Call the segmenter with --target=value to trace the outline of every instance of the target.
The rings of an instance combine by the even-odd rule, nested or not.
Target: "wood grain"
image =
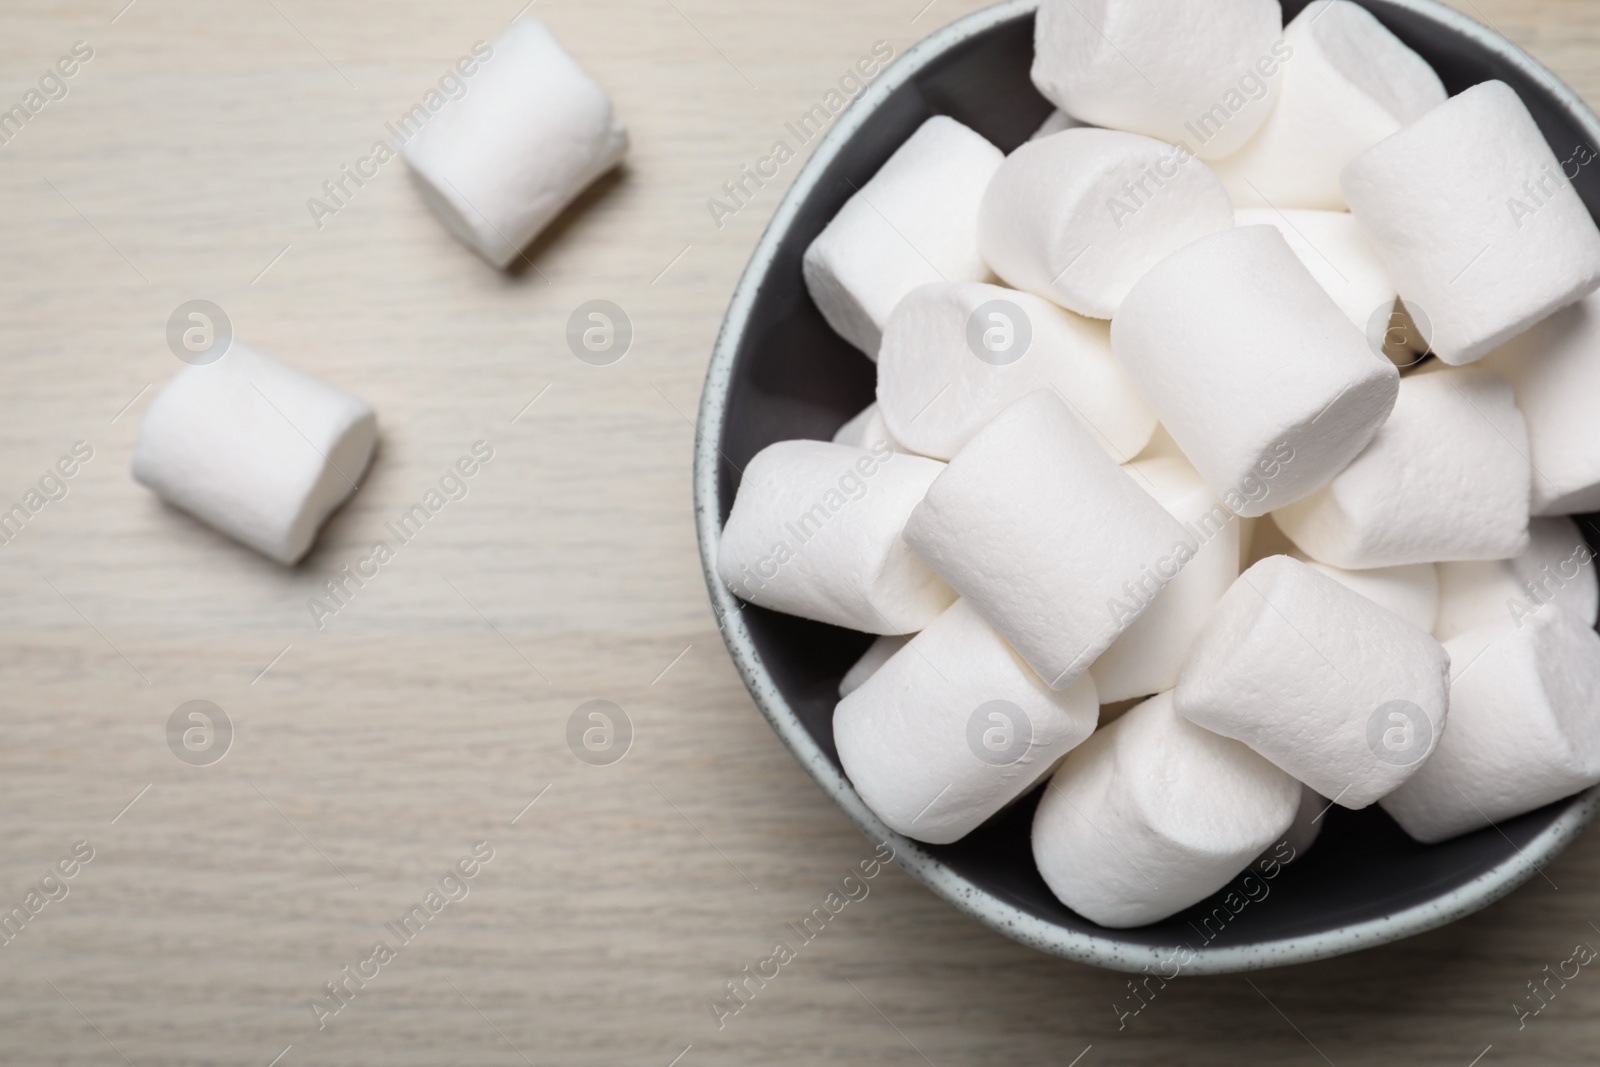
[[[969,1],[771,0],[539,0],[533,9],[610,89],[635,138],[630,161],[535,246],[533,268],[500,277],[448,239],[395,163],[317,229],[304,203],[469,48],[516,17],[521,0],[198,3],[184,0],[12,0],[0,16],[0,103],[14,101],[80,39],[96,54],[0,155],[0,382],[0,504],[19,499],[74,441],[90,442],[94,457],[0,555],[0,902],[10,908],[80,839],[95,855],[0,953],[0,1059],[45,1064],[362,1064],[1073,1063],[1473,1063],[1589,1063],[1600,1028],[1600,977],[1582,974],[1520,1032],[1509,1005],[1580,940],[1600,941],[1600,840],[1592,832],[1510,899],[1443,930],[1353,957],[1256,976],[1181,980],[1119,1030],[1112,1008],[1125,979],[1030,952],[960,917],[892,866],[720,1030],[708,1006],[872,849],[802,773],[750,705],[712,624],[693,544],[689,473],[695,405],[708,352],[734,281],[798,162],[719,230],[704,203],[880,39],[898,50],[977,5]],[[221,303],[242,336],[368,398],[381,414],[383,446],[371,479],[303,566],[287,573],[159,505],[126,474],[132,442],[151,389],[178,368],[162,337],[171,309],[196,296]],[[1470,0],[1461,7],[1525,45],[1591,101],[1600,100],[1600,7],[1582,0]],[[478,440],[493,442],[494,461],[320,631],[306,600]],[[495,858],[323,1028],[308,1005],[481,840]],[[562,340],[570,310],[594,297],[620,303],[637,328],[633,350],[609,368],[579,363]],[[217,702],[237,727],[229,755],[210,768],[185,766],[166,747],[168,715],[192,698]],[[636,737],[621,763],[589,767],[567,749],[567,717],[590,698],[624,707]]]

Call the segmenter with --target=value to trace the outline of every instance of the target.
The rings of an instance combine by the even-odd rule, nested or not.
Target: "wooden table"
[[[1449,928],[1357,956],[1255,976],[1182,980],[1119,1031],[1112,1007],[1125,978],[1030,952],[958,915],[893,866],[720,1029],[709,1006],[872,850],[794,763],[753,708],[724,652],[708,609],[693,539],[689,475],[693,417],[708,350],[743,262],[799,163],[718,228],[705,203],[881,39],[900,51],[974,1],[824,0],[540,0],[534,9],[611,91],[635,138],[630,160],[534,248],[535,268],[501,277],[449,239],[394,162],[317,227],[306,204],[472,46],[516,17],[520,0],[193,3],[177,0],[12,0],[0,16],[0,102],[8,107],[80,40],[94,56],[0,153],[1,510],[22,499],[61,455],[85,441],[93,456],[0,552],[0,911],[16,907],[74,846],[93,853],[0,951],[0,1059],[8,1063],[182,1065],[893,1063],[1396,1063],[1481,1064],[1590,1062],[1600,1029],[1600,977],[1583,974],[1520,1033],[1510,1004],[1580,941],[1600,942],[1600,836],[1591,833],[1513,897]],[[159,504],[127,475],[137,425],[154,389],[179,367],[163,339],[171,310],[194,297],[220,303],[241,337],[367,397],[381,414],[382,449],[368,482],[299,569],[280,569]],[[1592,101],[1600,100],[1600,7],[1582,0],[1467,0],[1463,7],[1528,47]],[[307,601],[480,440],[495,450],[481,474],[318,630]],[[637,339],[621,363],[587,366],[563,342],[568,313],[588,299],[613,299],[632,317]],[[568,749],[568,717],[595,698],[624,708],[635,736],[625,760],[592,767]],[[168,749],[168,718],[191,699],[224,708],[235,734],[221,762],[191,767]],[[407,942],[390,931],[476,843],[491,859]],[[399,949],[333,1013],[310,1008],[382,939]]]

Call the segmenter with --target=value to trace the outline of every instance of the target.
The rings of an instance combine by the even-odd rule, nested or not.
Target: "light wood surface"
[[[630,160],[534,248],[535,269],[500,277],[448,238],[394,162],[318,230],[304,203],[478,41],[516,17],[521,0],[231,0],[10,0],[0,14],[0,103],[9,106],[80,39],[95,56],[0,154],[0,507],[10,506],[79,439],[95,456],[0,554],[0,908],[14,907],[78,840],[95,855],[0,953],[0,1061],[23,1064],[408,1064],[1081,1063],[1472,1064],[1592,1062],[1600,1030],[1600,977],[1584,972],[1520,1032],[1510,1004],[1580,941],[1600,942],[1600,836],[1590,833],[1509,900],[1443,930],[1353,957],[1256,976],[1180,980],[1120,1031],[1112,1007],[1126,979],[1030,952],[961,917],[892,866],[721,1030],[708,1005],[873,851],[781,748],[741,687],[711,621],[694,546],[690,496],[691,424],[708,352],[735,279],[798,162],[718,230],[704,203],[881,39],[899,51],[977,3],[921,0],[539,0],[532,8],[611,91],[634,136]],[[162,335],[172,308],[197,296],[219,302],[243,337],[370,399],[384,438],[372,477],[301,567],[287,572],[157,504],[126,472],[149,391],[179,368]],[[1522,43],[1591,101],[1600,101],[1600,7],[1587,0],[1469,0],[1462,8]],[[484,472],[319,632],[306,601],[480,439],[496,450]],[[479,840],[495,858],[320,1031],[308,1003],[352,965]],[[608,368],[581,364],[563,343],[567,314],[594,297],[625,307],[638,333],[628,357]],[[633,721],[633,750],[613,766],[585,766],[566,746],[567,716],[589,699],[614,700]],[[220,704],[237,729],[225,760],[192,768],[168,751],[167,717],[193,698]]]

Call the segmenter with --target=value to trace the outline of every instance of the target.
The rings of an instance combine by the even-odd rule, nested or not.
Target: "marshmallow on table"
[[[1393,412],[1364,451],[1321,490],[1273,513],[1281,530],[1311,558],[1349,570],[1433,561],[1502,559],[1519,554],[1526,548],[1530,475],[1526,429],[1509,387],[1501,377],[1480,367],[1454,368],[1437,364],[1402,378]]]
[[[1553,609],[1520,625],[1502,624],[1465,632],[1445,643],[1458,674],[1451,685],[1449,722],[1434,754],[1410,780],[1383,799],[1380,804],[1412,838],[1431,844],[1530,811],[1600,782],[1600,635]]]
[[[921,454],[946,460],[955,455],[980,428],[1011,403],[1037,389],[1054,387],[1117,463],[1129,460],[1146,445],[1157,421],[1112,352],[1107,323],[1078,316],[1031,294],[982,283],[937,283],[915,289],[902,300],[888,320],[879,354],[877,392],[879,409],[894,438]]]
[[[934,481],[906,524],[904,536],[912,548],[1017,650],[1053,689],[1069,687],[1192,558],[1188,531],[1112,461],[1060,399],[1050,392],[1036,392],[1014,403],[980,431]]]
[[[1531,463],[1534,469],[1532,508],[1535,515],[1577,514],[1600,510],[1600,437],[1593,429],[1595,411],[1600,405],[1600,293],[1593,294],[1545,319],[1489,356],[1483,364],[1504,376],[1511,384],[1518,406],[1527,420]]]
[[[1562,609],[1571,620],[1584,626],[1593,626],[1600,611],[1600,585],[1595,576],[1594,555],[1581,531],[1570,518],[1534,518],[1529,525],[1530,542],[1527,550],[1514,558],[1492,561],[1438,563],[1440,598],[1438,617],[1432,633],[1443,642],[1480,627],[1516,623],[1553,605]]]
[[[834,739],[843,768],[865,803],[894,831],[918,840],[941,845],[961,838],[1028,789],[1093,731],[1099,711],[1093,681],[1086,676],[1064,691],[1052,691],[966,602],[960,599],[837,706],[833,721]]]
[[[843,676],[839,684],[839,697],[846,697],[856,690],[909,642],[911,635],[881,635],[874,640],[867,650]]]
[[[1095,125],[1133,131],[1174,143],[1188,142],[1202,159],[1220,158],[1237,150],[1266,121],[1279,88],[1278,65],[1287,55],[1278,39],[1282,30],[1281,8],[1274,0],[1186,0],[1178,4],[1130,0],[1044,0],[1037,15],[1032,80],[1041,93],[1065,112]]]
[[[354,492],[371,459],[377,438],[375,413],[365,401],[236,341],[218,362],[185,367],[155,396],[142,420],[132,459],[132,475],[160,498],[274,560],[290,566],[307,553],[325,519]]]
[[[1109,703],[1171,690],[1175,686],[1185,657],[1211,612],[1240,573],[1240,523],[1185,460],[1160,458],[1131,462],[1123,469],[1186,528],[1195,557],[1166,585],[1150,605],[1090,667],[1102,702]]]
[[[869,450],[880,442],[886,443],[893,450],[899,452],[909,451],[894,438],[884,420],[880,406],[875,402],[851,418],[836,431],[832,439],[833,443],[842,444]]]
[[[1326,484],[1368,443],[1393,406],[1400,377],[1392,362],[1378,357],[1273,226],[1247,226],[1210,235],[1166,258],[1133,286],[1112,326],[1112,345],[1173,438],[1225,503],[1241,515],[1258,516],[1309,494]]]
[[[1354,159],[1343,171],[1342,184],[1348,204],[1382,256],[1406,305],[1431,323],[1431,350],[1448,364],[1473,362],[1546,316],[1600,287],[1600,232],[1519,96],[1503,82],[1487,81],[1464,91]]]
[[[1440,599],[1440,581],[1438,569],[1432,562],[1361,570],[1347,570],[1311,560],[1309,566],[1402,618],[1424,632],[1433,632],[1438,618]]]
[[[803,258],[803,276],[813,300],[829,326],[875,361],[885,322],[900,299],[916,286],[942,281],[980,281],[990,274],[978,247],[977,224],[980,201],[1005,156],[982,136],[947,116],[936,116],[926,121],[884,164],[871,180],[856,191],[807,249]]]
[[[1361,230],[1353,215],[1346,211],[1239,209],[1235,214],[1236,226],[1270,224],[1278,229],[1301,262],[1348,318],[1366,335],[1376,313],[1383,310],[1385,328],[1398,292],[1375,248]]]
[[[1450,657],[1429,634],[1295,559],[1275,555],[1244,572],[1218,605],[1183,668],[1174,698],[1179,713],[1206,729],[1237,739],[1295,778],[1349,809],[1365,808],[1415,773],[1446,726]],[[1410,725],[1402,745],[1392,744],[1395,717]]]
[[[1080,128],[1087,124],[1056,108],[1047,117],[1029,138],[1030,142],[1064,130]]]
[[[1058,900],[1102,927],[1126,928],[1158,921],[1210,896],[1225,885],[1265,849],[1280,840],[1295,818],[1301,796],[1300,784],[1242,745],[1193,725],[1175,713],[1172,693],[1160,694],[1132,709],[1068,754],[1040,800],[1032,826],[1032,851],[1041,875]]]
[[[982,200],[978,234],[983,255],[997,274],[1012,285],[1037,294],[1080,314],[1103,319],[1112,318],[1133,283],[1165,256],[1198,238],[1233,226],[1233,209],[1224,188],[1207,167],[1180,148],[1141,135],[1085,127],[1059,133],[1022,145],[1000,165]]]
[[[1216,163],[1216,171],[1238,205],[1343,210],[1346,205],[1339,178],[1343,167],[1360,154],[1445,101],[1448,95],[1433,68],[1362,7],[1347,0],[1316,0],[1285,27],[1284,42],[1293,55],[1282,64],[1281,91],[1274,109],[1253,138],[1235,153]]]
[[[873,634],[904,634],[920,630],[954,601],[956,595],[908,548],[901,536],[907,517],[944,466],[936,461],[893,452],[885,442],[868,449],[808,440],[788,440],[764,447],[747,465],[719,543],[717,566],[719,576],[741,599],[778,611]]]
[[[493,41],[466,96],[447,103],[401,150],[430,204],[452,234],[497,267],[504,268],[585,188],[620,161],[628,147],[627,131],[616,118],[607,94],[537,19],[519,19]]]

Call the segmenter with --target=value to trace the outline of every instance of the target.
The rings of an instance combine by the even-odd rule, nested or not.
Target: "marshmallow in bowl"
[[[891,829],[917,840],[938,844],[958,840],[1028,789],[1094,730],[1099,710],[1093,681],[1086,676],[1060,692],[1047,686],[964,600],[960,599],[838,705],[832,722],[840,763],[863,800]]]
[[[1127,292],[1143,274],[1170,253],[1207,234],[1233,227],[1233,208],[1223,187],[1207,167],[1181,149],[1145,136],[1107,129],[1081,128],[1058,133],[1022,145],[1001,164],[982,199],[978,233],[982,254],[997,274],[1013,287],[1030,291],[1084,316],[1112,319]]]
[[[1122,469],[1186,528],[1195,551],[1194,557],[1147,608],[1090,667],[1103,704],[1172,690],[1188,652],[1210,614],[1240,572],[1240,520],[1229,511],[1190,464],[1180,458],[1153,458],[1129,463]]]
[[[875,361],[884,325],[900,298],[917,286],[935,282],[979,281],[990,274],[978,247],[977,228],[979,204],[1004,155],[983,137],[948,116],[936,116],[926,121],[884,164],[875,175],[855,192],[807,249],[802,261],[804,281],[817,307],[832,329]]]
[[[1273,110],[1254,137],[1237,152],[1215,163],[1216,170],[1237,205],[1282,208],[1304,208],[1343,211],[1347,205],[1340,185],[1340,172],[1352,159],[1445,101],[1448,94],[1432,67],[1379,22],[1370,12],[1349,0],[1315,0],[1285,27],[1283,43],[1294,54],[1282,67],[1280,95]]]
[[[1511,87],[1497,80],[1471,87],[1353,159],[1340,179],[1350,207],[1382,257],[1405,303],[1432,323],[1431,350],[1448,364],[1474,362],[1547,316],[1600,287],[1600,232],[1527,108]]]
[[[917,288],[903,298],[889,318],[878,359],[878,404],[891,435],[919,454],[948,461],[986,423],[1014,401],[1040,388],[1054,388],[1118,463],[1128,461],[1147,444],[1157,421],[1112,353],[1107,323],[1075,315],[1031,294],[983,283],[937,283]]]
[[[1070,115],[1094,125],[1132,131],[1174,143],[1185,143],[1202,159],[1218,159],[1238,150],[1267,119],[1281,84],[1280,70],[1290,54],[1279,39],[1283,27],[1280,5],[1274,0],[1185,0],[1181,3],[1151,3],[1144,0],[1043,0],[1035,24],[1035,53],[1031,76],[1040,93]]]
[[[365,401],[244,344],[235,341],[218,362],[184,367],[153,399],[141,423],[131,462],[133,477],[167,502],[279,563],[292,566],[308,552],[326,518],[356,490],[378,441],[375,413]]]
[[[1224,596],[1186,660],[1174,696],[1176,710],[1195,724],[1240,741],[1295,778],[1347,808],[1362,809],[1388,793],[1417,770],[1446,726],[1450,658],[1432,636],[1332,579],[1287,556],[1273,556],[1250,567]],[[1411,726],[1402,746],[1391,744],[1390,717],[1398,714]]]
[[[1189,907],[1222,888],[1264,850],[1281,839],[1296,817],[1302,794],[1300,784],[1240,743],[1199,728],[1175,713],[1172,693],[1163,693],[1131,709],[1068,754],[1040,800],[1032,827],[1032,851],[1042,877],[1056,897],[1079,914],[1106,927],[1125,928],[1154,922]]]
[[[1349,212],[1263,208],[1238,210],[1235,214],[1236,226],[1271,225],[1277,228],[1301,262],[1348,318],[1366,335],[1377,313],[1383,311],[1385,327],[1398,292],[1377,252]]]
[[[1505,379],[1481,367],[1452,368],[1437,364],[1404,377],[1393,412],[1365,450],[1320,491],[1273,513],[1278,527],[1311,558],[1350,570],[1434,561],[1499,559],[1518,555],[1527,547],[1530,476],[1526,427]]]
[[[839,697],[847,697],[864,683],[909,642],[911,635],[882,635],[877,637],[864,653],[843,675],[839,684]]]
[[[1189,532],[1110,458],[1066,405],[1051,392],[1039,391],[1015,402],[980,431],[936,478],[906,524],[904,537],[915,552],[1005,638],[1053,689],[1068,688],[1147,607],[1193,557]]]
[[[1529,548],[1516,557],[1492,561],[1448,562],[1437,564],[1440,590],[1439,613],[1433,632],[1436,638],[1445,642],[1463,633],[1488,626],[1514,624],[1555,604],[1571,619],[1584,626],[1594,626],[1600,607],[1600,586],[1595,573],[1594,554],[1576,523],[1566,517],[1533,519],[1529,524]]]
[[[899,452],[909,451],[893,438],[884,419],[880,405],[874,402],[846,422],[837,430],[832,438],[833,443],[848,445],[856,448],[869,449],[880,442],[886,443],[893,450]]]
[[[1379,802],[1410,836],[1427,844],[1441,841],[1522,814],[1600,782],[1600,636],[1553,606],[1519,624],[1503,623],[1470,631],[1452,638],[1445,646],[1456,667],[1450,693],[1449,723],[1434,753],[1413,777]]]
[[[1547,318],[1516,337],[1485,359],[1483,365],[1503,375],[1511,384],[1517,404],[1527,420],[1533,479],[1532,511],[1536,516],[1578,514],[1600,510],[1600,436],[1594,432],[1594,414],[1600,402],[1600,293],[1595,293]]]
[[[466,96],[449,102],[400,149],[430,205],[451,233],[498,268],[505,268],[573,200],[624,157],[629,139],[604,90],[570,55],[543,24],[529,17],[517,20],[491,43]]]
[[[1169,256],[1141,278],[1128,295],[1111,329],[1114,349],[1179,447],[1229,507],[1244,516],[1258,516],[1312,493],[1332,479],[1372,438],[1394,405],[1400,375],[1391,362],[1378,357],[1273,226],[1250,226],[1213,233]]]
[[[930,459],[896,453],[884,442],[865,449],[819,441],[795,440],[770,444],[748,462],[718,546],[717,574],[741,599],[775,610],[872,634],[905,634],[922,629],[955,600],[955,595],[907,546],[900,536],[907,518],[944,466]]]

